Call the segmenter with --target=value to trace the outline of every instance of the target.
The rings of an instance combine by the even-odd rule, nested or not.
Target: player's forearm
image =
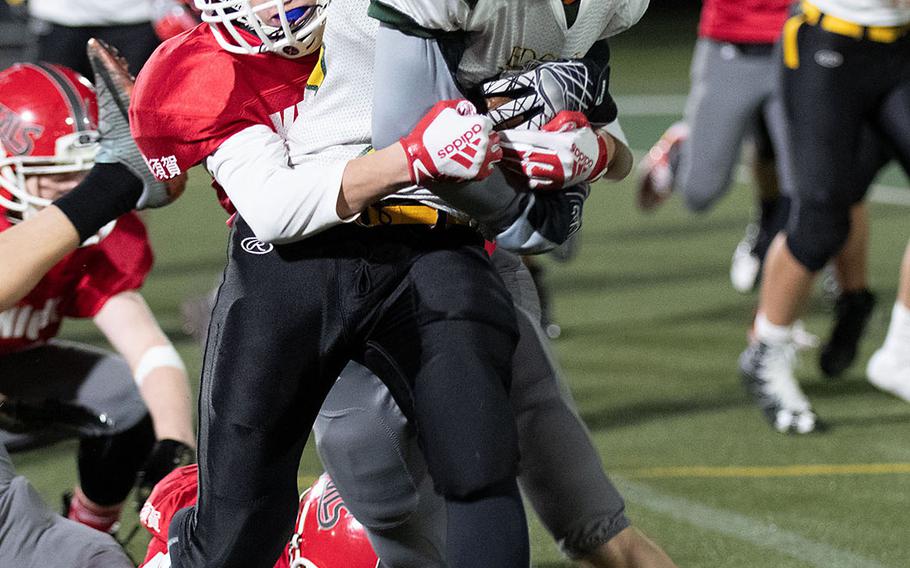
[[[596,130],[599,134],[604,134],[607,142],[609,155],[609,165],[607,171],[604,175],[604,179],[615,181],[619,181],[626,178],[631,171],[633,163],[633,158],[624,133],[617,118],[613,122],[600,126]]]
[[[388,147],[350,161],[344,170],[336,207],[336,212],[340,218],[348,218],[359,213],[375,202],[411,184],[405,153],[400,144],[394,144]]]
[[[63,213],[56,206],[49,206],[30,219],[0,233],[0,294],[0,312],[12,306],[28,293],[52,267],[64,257],[78,247],[79,239],[76,229]]]
[[[158,440],[173,439],[195,448],[195,437],[192,426],[191,396],[185,371],[172,367],[160,367],[148,373],[140,387],[140,393],[148,408]]]
[[[265,125],[257,125],[246,129],[228,139],[205,161],[208,170],[224,189],[235,208],[261,241],[279,243],[291,242],[308,237],[335,225],[351,220],[337,214],[339,194],[348,159],[305,160],[293,167],[288,164],[287,151],[281,138]]]

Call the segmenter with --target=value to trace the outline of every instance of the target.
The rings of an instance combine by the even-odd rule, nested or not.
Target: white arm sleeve
[[[311,236],[332,226],[354,220],[356,216],[346,219],[338,218],[336,207],[347,159],[322,160],[318,163],[306,162],[295,167],[289,165],[286,147],[282,138],[266,125],[256,125],[247,128],[230,137],[206,161],[206,167],[213,177],[223,188],[240,215],[260,240],[275,243],[291,242]]]

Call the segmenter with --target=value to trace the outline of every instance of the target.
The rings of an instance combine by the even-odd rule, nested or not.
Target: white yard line
[[[701,529],[725,535],[748,543],[758,548],[781,554],[819,568],[853,568],[860,566],[867,568],[886,568],[886,566],[875,560],[826,543],[811,540],[770,523],[734,512],[708,506],[695,501],[662,493],[645,484],[630,481],[610,475],[627,500],[647,509]]]

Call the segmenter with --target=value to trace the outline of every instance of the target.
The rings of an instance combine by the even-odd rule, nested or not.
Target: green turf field
[[[884,336],[910,217],[910,190],[895,191],[904,204],[872,204],[871,282],[880,299],[858,362],[838,383],[823,382],[813,352],[804,353],[799,375],[818,412],[831,426],[829,433],[792,438],[771,432],[739,386],[735,362],[744,345],[755,297],[736,294],[727,277],[730,256],[748,220],[751,200],[749,186],[738,183],[715,211],[702,217],[690,217],[675,199],[654,215],[643,216],[634,208],[632,183],[597,186],[588,203],[579,258],[566,265],[547,262],[557,318],[565,334],[555,343],[567,376],[607,468],[626,497],[631,519],[657,540],[683,567],[893,567],[910,567],[910,406],[874,390],[863,378],[864,363]],[[209,291],[223,263],[226,227],[202,172],[196,171],[186,196],[173,207],[148,215],[158,260],[144,293],[184,357],[195,381],[200,368],[200,349],[181,331],[179,301]],[[623,122],[633,148],[643,151],[678,114],[678,97],[636,99],[634,95],[685,95],[694,22],[645,21],[637,33],[615,42],[614,91],[625,101],[640,101]],[[64,443],[49,449],[13,456],[17,465],[54,507],[75,478],[74,443]],[[536,521],[531,526],[535,567],[569,566]],[[817,293],[805,322],[810,331],[825,336],[830,322],[830,307]],[[103,341],[90,324],[70,323],[65,337],[93,342]],[[300,471],[304,485],[322,470],[309,450]],[[885,185],[906,188],[906,178],[890,170],[879,181]],[[144,535],[138,536],[129,548],[137,556],[143,548]],[[125,532],[136,523],[134,512],[125,518]]]

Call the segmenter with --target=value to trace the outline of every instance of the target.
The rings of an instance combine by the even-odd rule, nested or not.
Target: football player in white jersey
[[[557,370],[539,328],[539,309],[532,281],[516,257],[499,248],[492,256],[517,305],[521,338],[513,360],[512,401],[518,418],[522,460],[520,483],[550,531],[570,556],[596,566],[673,566],[671,559],[629,524],[624,515],[622,499],[606,478],[590,440],[559,380]],[[433,492],[413,431],[382,384],[361,367],[348,370],[331,392],[314,427],[321,457],[353,514],[364,524],[383,562],[391,566],[443,566],[446,561],[444,508]],[[341,95],[349,83],[370,69],[373,46],[358,28],[360,20],[355,8],[336,2],[329,7],[323,61],[328,73],[316,96],[305,101],[303,115],[312,104],[315,116],[332,117],[332,109],[354,113]],[[426,74],[418,72],[404,80],[400,75],[408,69],[387,69],[381,73],[377,62],[375,91],[390,85],[409,85],[399,99],[376,103],[372,111],[374,124],[387,107],[395,111],[412,109],[414,88],[435,94],[438,84],[451,89],[449,67],[439,64]],[[563,53],[573,56],[601,53],[582,40],[571,52],[560,51],[558,37],[543,48],[532,42],[529,48],[516,51],[515,67],[520,68],[534,52],[550,58]],[[447,207],[466,204],[463,189],[453,198],[437,188],[436,194],[417,188],[389,197],[386,202],[404,197]],[[301,118],[290,131],[291,151],[315,139],[325,129],[317,123]],[[539,18],[545,27],[560,29],[552,6],[543,3],[541,10],[529,9],[525,16]],[[631,162],[614,161],[613,177],[624,177]],[[511,247],[531,240],[510,238],[513,233],[507,230],[504,239]],[[610,34],[601,30],[585,36],[592,42]],[[582,15],[592,15],[592,3],[581,3]],[[487,94],[500,88],[477,85],[477,91]],[[522,138],[517,132],[505,131],[503,137]],[[543,193],[519,198],[547,199]],[[524,130],[538,144],[538,133]],[[540,117],[523,115],[529,124]],[[432,96],[416,104],[433,104]],[[459,91],[454,88],[441,96],[450,96]],[[493,208],[487,211],[494,217],[500,213]],[[622,152],[628,149],[612,140]],[[495,61],[489,68],[497,75]]]
[[[224,162],[219,161],[217,156],[213,156],[214,160],[210,160],[209,164],[208,164],[211,169],[217,169]],[[277,233],[275,234],[280,236],[277,236],[276,239],[284,238]],[[569,173],[575,168],[570,168],[568,168]],[[536,159],[536,154],[532,154],[531,156]],[[590,170],[584,173],[590,174]],[[570,163],[569,166],[574,165]],[[578,130],[583,130],[581,129],[575,129]],[[496,563],[495,559],[493,562]],[[566,137],[561,137],[564,138]],[[574,177],[576,176],[571,176]]]
[[[754,338],[739,360],[742,382],[774,429],[781,432],[802,434],[816,431],[820,422],[794,376],[796,360],[793,345],[793,324],[800,314],[816,273],[843,247],[851,227],[850,206],[868,190],[867,173],[856,167],[856,156],[861,153],[863,128],[871,123],[875,135],[891,149],[905,171],[910,171],[910,44],[910,5],[900,0],[805,0],[784,27],[782,92],[789,124],[790,147],[793,155],[795,188],[792,211],[784,234],[779,235],[770,248],[764,270]]]

